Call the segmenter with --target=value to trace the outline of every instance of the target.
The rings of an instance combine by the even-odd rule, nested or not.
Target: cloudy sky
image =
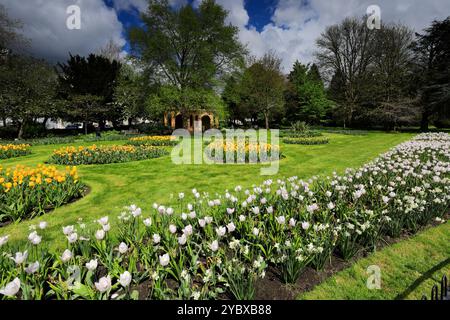
[[[408,25],[416,31],[420,31],[435,19],[444,19],[450,15],[450,0],[276,0],[216,0],[230,12],[229,22],[239,27],[241,41],[247,45],[252,54],[260,56],[269,50],[275,50],[283,60],[283,67],[287,73],[296,59],[311,63],[315,49],[315,41],[326,26],[337,23],[347,16],[363,16],[369,5],[377,4],[381,9],[381,17],[384,22],[400,22]],[[127,50],[126,29],[131,25],[140,24],[139,13],[146,10],[146,0],[0,0],[7,9],[10,16],[21,20],[24,25],[23,31],[26,37],[31,39],[30,52],[53,62],[65,60],[69,53],[85,55],[96,51],[111,39]],[[66,27],[67,7],[75,4],[81,8],[81,30],[70,30]],[[171,4],[176,7],[189,3],[196,7],[201,0],[170,0]]]

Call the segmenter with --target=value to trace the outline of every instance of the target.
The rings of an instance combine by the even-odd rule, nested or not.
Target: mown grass
[[[371,255],[364,259],[360,260],[347,269],[330,278],[310,292],[300,295],[298,299],[313,300],[391,300],[396,299],[400,300],[409,299],[418,300],[425,294],[429,300],[433,285],[438,284],[444,274],[450,275],[450,224],[447,223],[438,227],[431,228],[407,240],[399,242]],[[369,266],[379,266],[381,271],[381,288],[377,290],[371,290],[367,288],[368,273],[366,272]]]
[[[79,166],[80,179],[90,187],[90,193],[78,201],[57,209],[52,212],[29,221],[24,221],[1,228],[0,235],[9,235],[12,242],[26,239],[31,225],[35,225],[42,221],[47,221],[49,226],[44,237],[50,241],[52,249],[62,248],[66,242],[61,231],[63,226],[75,224],[79,218],[88,223],[108,214],[113,220],[127,205],[135,204],[141,207],[144,213],[149,211],[154,202],[165,204],[173,203],[179,192],[184,192],[189,197],[193,188],[212,194],[217,192],[221,193],[238,185],[248,188],[265,180],[296,175],[302,178],[330,174],[334,171],[341,172],[350,167],[358,167],[398,144],[411,138],[413,134],[397,134],[371,133],[364,136],[355,136],[332,134],[327,134],[330,138],[330,144],[315,146],[288,145],[280,144],[285,158],[280,161],[279,173],[274,176],[260,176],[260,169],[268,165],[177,165],[172,163],[170,156],[150,160],[118,164]],[[53,150],[63,145],[32,147],[32,155],[1,161],[0,165],[7,167],[14,166],[18,164],[31,166],[48,160]],[[97,145],[123,144],[127,141],[98,142]],[[73,145],[91,145],[88,143],[79,143]]]

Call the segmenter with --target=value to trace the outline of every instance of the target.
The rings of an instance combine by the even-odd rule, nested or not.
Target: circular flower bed
[[[144,145],[151,146],[175,146],[178,142],[178,141],[177,137],[171,136],[145,136],[143,137],[139,137],[131,138],[128,143],[130,145],[140,146]]]
[[[324,137],[314,138],[304,138],[291,137],[283,139],[283,142],[287,144],[291,144],[310,145],[320,145],[327,144],[329,143],[329,139]]]
[[[76,198],[81,197],[85,188],[83,184],[79,181],[76,167],[67,167],[65,171],[59,171],[53,166],[39,165],[34,168],[22,166],[18,166],[13,169],[3,169],[0,165],[0,223],[11,221],[16,221],[42,214],[49,210],[60,206]]]
[[[279,147],[270,144],[257,142],[250,142],[246,139],[245,143],[241,143],[236,140],[232,142],[228,141],[226,142],[218,141],[210,143],[205,149],[205,152],[209,160],[219,163],[247,163],[266,162],[278,160],[283,156]],[[280,156],[273,160],[272,157],[276,156],[276,152]]]
[[[76,165],[99,164],[119,163],[157,158],[169,154],[165,149],[149,146],[120,146],[116,145],[108,146],[98,146],[94,145],[87,147],[82,146],[78,147],[70,146],[55,150],[49,162],[51,163],[63,165]]]
[[[15,157],[24,156],[30,154],[31,152],[30,148],[31,146],[27,144],[21,144],[17,145],[13,144],[9,144],[5,145],[0,145],[0,159],[7,159]]]

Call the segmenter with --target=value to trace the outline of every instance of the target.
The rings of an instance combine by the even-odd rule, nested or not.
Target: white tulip
[[[20,279],[16,278],[12,281],[13,282],[8,283],[4,288],[0,289],[0,294],[10,297],[12,297],[16,295],[19,292],[21,284]]]
[[[276,220],[280,225],[284,225],[286,221],[286,220],[284,216],[280,216],[276,218]]]
[[[168,265],[170,261],[170,257],[169,254],[165,254],[161,256],[159,256],[159,261],[161,265],[162,266],[164,267]]]
[[[103,277],[97,282],[95,282],[95,286],[98,291],[102,293],[103,293],[111,289],[111,277],[108,275],[107,277]]]
[[[102,225],[104,225],[108,224],[109,218],[110,217],[105,216],[107,217],[103,217],[98,220],[98,223]]]
[[[179,199],[184,199],[185,195],[184,193],[179,193],[178,197],[179,195]]]
[[[259,234],[259,229],[258,228],[254,228],[252,232],[255,236],[258,236]]]
[[[0,247],[1,247],[7,243],[9,238],[9,235],[5,235],[7,236],[0,237]]]
[[[290,228],[291,227],[295,227],[296,223],[296,220],[293,218],[292,217],[289,221]]]
[[[97,259],[93,259],[95,260],[90,260],[90,262],[86,263],[86,267],[89,271],[93,271],[96,270],[96,269],[98,265]]]
[[[131,274],[127,271],[126,271],[122,274],[120,274],[119,283],[125,288],[129,286],[132,280],[132,278]]]
[[[236,211],[235,210],[234,208],[227,208],[227,213],[231,215],[232,214]]]
[[[14,258],[11,257],[11,258],[16,264],[17,265],[23,264],[26,260],[28,256],[28,252],[26,251],[22,252],[24,253],[20,252],[16,252]]]
[[[161,238],[159,234],[154,234],[153,236],[153,240],[154,244],[159,244],[161,240]]]
[[[107,224],[102,226],[103,230],[103,231],[107,232],[110,231],[111,226],[109,225],[111,224]]]
[[[182,234],[182,236],[178,238],[178,243],[181,245],[185,245],[187,241],[187,239],[186,234]]]
[[[195,211],[191,211],[189,214],[189,218],[191,219],[195,219],[196,217],[196,212]]]
[[[188,236],[192,235],[193,233],[193,229],[192,225],[190,225],[186,226],[183,230],[183,234],[184,233]]]
[[[167,207],[166,214],[170,216],[171,215],[175,212],[174,211],[172,208],[168,208]]]
[[[198,221],[201,228],[204,228],[206,224],[206,221],[203,219],[199,219],[199,221]]]
[[[246,218],[244,215],[240,215],[239,217],[239,221],[242,222],[243,222],[247,219]]]
[[[96,231],[95,236],[97,240],[103,240],[105,236],[105,231],[101,229],[101,230]]]
[[[218,227],[220,228],[216,228],[216,231],[215,229],[217,235],[220,237],[224,236],[226,233],[226,228],[224,227]]]
[[[174,225],[170,225],[169,228],[170,233],[175,234],[177,231],[177,227]]]
[[[25,270],[26,273],[29,274],[33,274],[37,272],[40,266],[39,262],[37,261],[33,263],[28,266]]]
[[[272,206],[269,206],[267,209],[267,213],[272,214],[273,212],[274,211]]]
[[[233,222],[232,222],[228,224],[227,227],[229,233],[231,233],[235,231],[236,229],[236,227]]]
[[[216,252],[218,250],[219,246],[218,242],[219,241],[215,240],[210,244],[210,249],[214,252]]]
[[[68,242],[72,244],[73,243],[74,243],[78,240],[78,236],[77,233],[72,233],[67,236]]]
[[[64,235],[68,236],[69,235],[73,233],[74,231],[74,226],[65,226],[67,227],[63,227],[63,231]]]
[[[39,228],[42,230],[46,229],[48,225],[47,222],[43,221],[39,223]]]
[[[119,253],[124,254],[128,251],[128,248],[127,243],[126,245],[123,241],[122,244],[121,242],[118,249],[119,251]]]
[[[148,218],[143,221],[143,222],[146,227],[150,227],[152,223],[152,222],[151,218]]]
[[[64,262],[68,262],[72,257],[72,252],[70,250],[66,249],[63,253],[61,257],[61,260]]]
[[[304,230],[308,230],[310,227],[310,223],[306,222],[304,222],[302,223],[302,227]]]

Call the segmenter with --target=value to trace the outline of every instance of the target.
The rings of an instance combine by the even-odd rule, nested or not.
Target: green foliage
[[[287,107],[287,120],[293,120],[300,119],[310,123],[320,123],[332,106],[332,102],[327,97],[324,88],[317,66],[315,65],[310,66],[301,64],[300,62],[296,61],[292,70],[288,77],[289,83],[285,95]]]
[[[224,110],[219,102],[213,89],[216,85],[217,77],[225,73],[239,61],[245,51],[238,40],[238,28],[226,23],[227,13],[222,7],[211,0],[202,1],[197,10],[188,4],[182,6],[178,9],[174,9],[167,0],[149,0],[148,10],[142,17],[144,25],[130,29],[129,34],[134,55],[141,61],[143,65],[152,75],[152,83],[159,85],[156,93],[150,95],[147,101],[147,112],[156,117],[168,111],[180,111],[185,117],[189,111],[204,108],[210,111]]]
[[[70,56],[70,59],[64,64],[58,64],[59,72],[59,94],[65,101],[66,108],[63,117],[74,121],[97,122],[103,122],[107,120],[118,121],[123,117],[122,106],[112,104],[113,100],[114,87],[121,67],[120,63],[116,61],[111,61],[104,57],[91,54],[87,58],[79,56]]]
[[[293,137],[290,137],[283,139],[283,142],[287,144],[291,144],[308,145],[317,145],[328,144],[329,142],[329,138],[323,138],[315,137],[311,138]]]

